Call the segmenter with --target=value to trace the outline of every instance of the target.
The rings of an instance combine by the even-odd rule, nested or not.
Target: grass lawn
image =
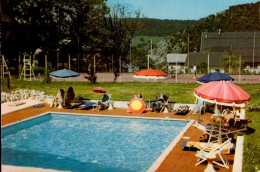
[[[112,94],[112,100],[130,101],[136,94],[140,93],[144,96],[144,100],[147,101],[149,100],[149,94],[150,92],[151,101],[155,101],[157,92],[161,92],[166,95],[171,96],[169,102],[185,103],[189,104],[193,104],[196,100],[193,94],[193,89],[201,85],[196,83],[148,83],[135,82],[115,83],[98,83],[94,84],[87,82],[52,82],[49,84],[43,82],[35,81],[29,81],[11,80],[11,90],[8,90],[6,86],[6,81],[7,80],[3,79],[1,85],[2,91],[7,92],[20,88],[25,89],[33,89],[43,91],[49,95],[56,95],[59,89],[62,88],[66,90],[71,86],[73,87],[76,95],[76,98],[81,97],[85,99],[101,99],[101,94],[91,92],[96,87],[101,87],[107,90],[108,93]],[[260,170],[260,116],[260,112],[249,112],[247,109],[246,117],[251,119],[253,122],[248,125],[256,131],[252,134],[245,136],[244,149],[243,167],[243,171],[248,172]],[[247,91],[251,96],[251,100],[248,106],[256,107],[260,108],[260,84],[237,84],[241,87]]]

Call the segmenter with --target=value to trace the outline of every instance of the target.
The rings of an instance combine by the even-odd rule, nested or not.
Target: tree
[[[240,61],[239,63],[239,58],[237,56],[233,55],[226,55],[222,57],[221,62],[222,60],[222,64],[224,67],[225,71],[228,71],[229,73],[233,73],[238,71],[239,69]]]
[[[208,69],[208,62],[205,60],[201,62],[198,66],[198,71],[199,69],[201,73],[207,73]]]
[[[111,11],[109,15],[105,20],[105,25],[109,33],[105,41],[106,43],[104,47],[104,52],[107,54],[103,54],[105,55],[107,60],[112,56],[114,57],[115,67],[116,65],[118,69],[120,67],[119,63],[121,57],[121,63],[125,62],[128,63],[127,56],[129,51],[132,38],[137,30],[142,26],[142,20],[144,20],[140,18],[140,12],[135,12],[135,17],[131,17],[131,14],[127,11],[125,7],[121,6],[118,3],[118,5],[111,9]],[[106,61],[108,67],[109,63],[110,62]]]
[[[103,26],[105,17],[109,11],[109,9],[106,5],[105,0],[76,0],[74,1],[66,0],[6,0],[2,4],[2,8],[0,13],[0,17],[2,25],[3,41],[3,53],[10,58],[14,58],[18,56],[18,52],[34,53],[37,48],[43,49],[47,53],[48,51],[48,58],[50,62],[56,62],[57,50],[64,51],[69,49],[71,56],[77,59],[77,63],[79,66],[80,56],[86,51],[89,53],[100,51],[104,39],[105,27]],[[71,40],[70,45],[65,47],[58,42],[65,39]]]
[[[131,64],[133,69],[137,68],[142,69],[147,69],[147,62],[148,64],[147,54],[148,54],[147,50],[143,49],[139,49],[136,47],[132,47],[131,50]],[[150,57],[150,61],[149,59],[150,64],[149,64],[151,68],[154,68],[154,63],[152,59]]]

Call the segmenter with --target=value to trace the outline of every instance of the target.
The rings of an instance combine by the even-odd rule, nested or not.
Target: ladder
[[[8,67],[7,64],[3,55],[2,56],[2,65],[1,69],[2,77],[3,79],[5,75],[9,75],[9,78],[11,78],[11,75],[9,69],[8,71]]]
[[[27,78],[28,76],[30,81],[32,80],[32,76],[35,80],[35,77],[33,69],[31,63],[31,55],[25,54],[24,53],[23,62],[24,63],[23,66],[22,71],[20,77],[21,80],[22,76],[24,76],[24,80],[28,79]]]

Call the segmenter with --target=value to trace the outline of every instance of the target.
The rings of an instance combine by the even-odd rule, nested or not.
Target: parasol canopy
[[[145,109],[146,108],[146,104],[144,103],[142,99],[138,98],[136,98],[132,99],[129,103],[129,108],[130,112],[135,113],[133,114],[138,114],[142,113]]]
[[[205,75],[198,79],[198,82],[201,83],[206,83],[214,81],[235,81],[233,80],[235,79],[230,76],[224,73],[214,72],[215,73],[210,73]]]
[[[153,69],[144,69],[146,70],[141,70],[137,72],[136,71],[133,75],[133,77],[137,78],[152,79],[165,79],[167,76],[167,74],[161,71],[160,71]]]
[[[251,97],[245,90],[238,86],[230,82],[218,81],[213,81],[215,82],[211,82],[201,85],[203,86],[200,86],[194,90],[194,95],[198,98],[200,98],[208,102],[220,104],[225,105],[233,105],[238,106],[242,104],[243,105],[249,102],[251,98]]]
[[[105,89],[100,87],[97,87],[95,88],[91,91],[98,93],[106,93],[106,90]]]
[[[167,74],[161,71],[160,71],[153,69],[144,69],[146,70],[141,70],[137,72],[136,71],[133,75],[133,77],[137,78],[150,79],[165,79],[167,76]],[[149,89],[149,109],[150,107],[150,88]],[[151,87],[151,81],[150,83],[150,87]]]
[[[54,71],[50,73],[50,76],[58,78],[63,78],[76,77],[80,75],[80,74],[71,70],[67,69],[64,69],[60,70]]]

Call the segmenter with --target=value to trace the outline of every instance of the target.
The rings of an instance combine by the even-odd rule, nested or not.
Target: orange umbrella
[[[167,76],[167,74],[161,71],[153,69],[144,69],[146,70],[141,70],[137,72],[136,71],[133,75],[133,77],[137,78],[150,79],[165,79]],[[150,107],[150,88],[149,89],[149,109]],[[150,86],[151,88],[151,80],[150,82]]]
[[[153,69],[146,69],[144,70],[143,70],[136,72],[133,74],[135,78],[139,78],[152,79],[165,79],[167,76],[167,74],[161,71],[160,71]]]
[[[146,107],[146,105],[143,101],[143,100],[139,98],[136,98],[132,99],[129,103],[129,111],[135,114],[139,114],[143,112]]]
[[[100,87],[97,87],[95,88],[91,91],[98,93],[106,93],[106,90]]]

